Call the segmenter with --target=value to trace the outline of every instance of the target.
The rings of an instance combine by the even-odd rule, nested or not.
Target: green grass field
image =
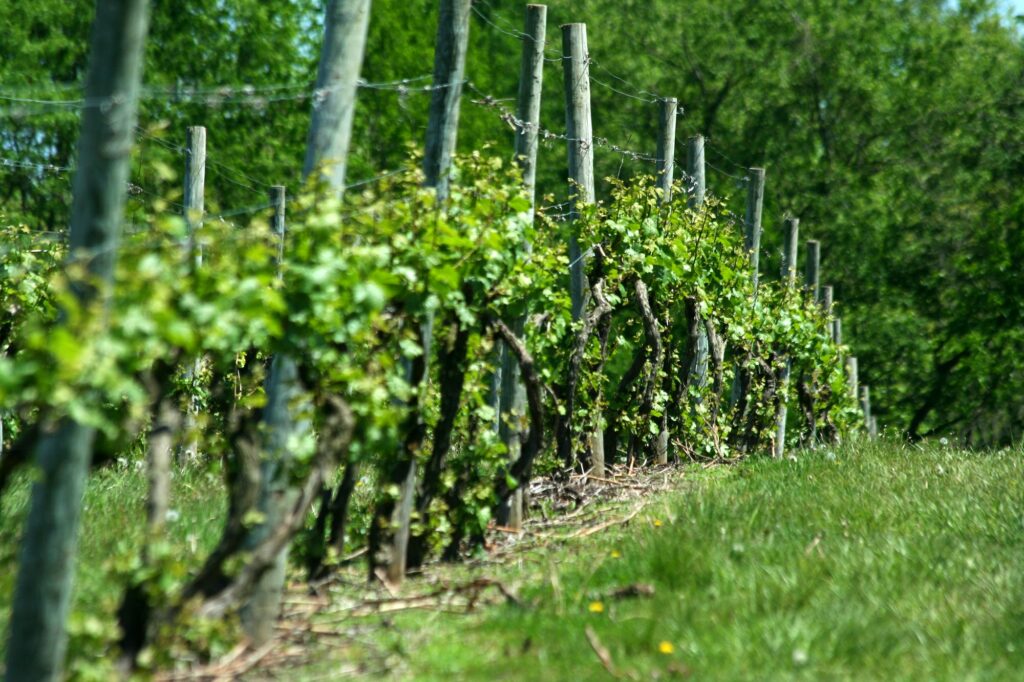
[[[974,454],[936,445],[917,447],[878,443],[804,454],[796,461],[751,460],[738,466],[688,470],[678,491],[658,494],[630,524],[567,543],[530,549],[503,565],[480,569],[517,590],[523,605],[489,606],[464,616],[420,609],[338,625],[359,630],[362,645],[322,648],[313,644],[305,667],[285,673],[290,680],[333,679],[373,652],[383,652],[392,676],[410,679],[548,680],[609,679],[607,667],[623,679],[691,677],[698,680],[793,679],[960,680],[1021,679],[1024,668],[1024,455],[1018,450]],[[113,557],[129,555],[141,509],[141,482],[135,474],[109,471],[92,479],[76,597],[77,656],[99,655],[120,591],[109,569]],[[214,482],[199,476],[177,480],[181,518],[174,524],[176,545],[199,556],[217,535],[221,505]],[[0,618],[5,620],[13,577],[13,529],[25,501],[22,490],[6,500],[0,532]],[[615,598],[615,591],[637,583],[653,586],[654,596]],[[405,589],[412,593],[426,588],[413,579]],[[454,568],[449,575],[464,579],[468,569]],[[603,665],[593,645],[608,652]],[[608,510],[609,519],[626,512],[621,508]]]
[[[693,476],[693,486],[661,498],[627,527],[554,552],[537,552],[525,558],[526,569],[501,569],[503,579],[521,582],[525,607],[498,607],[477,615],[414,614],[400,620],[388,635],[392,647],[403,652],[404,678],[431,680],[565,680],[610,678],[586,636],[588,626],[609,655],[613,671],[625,680],[684,677],[700,680],[821,679],[880,680],[967,680],[1022,679],[1024,668],[1024,458],[1019,450],[975,454],[934,446],[922,448],[878,444],[802,455],[798,462],[753,461],[707,476]],[[647,582],[656,590],[651,598],[611,599],[618,587]],[[315,666],[309,675],[328,674],[328,666]]]

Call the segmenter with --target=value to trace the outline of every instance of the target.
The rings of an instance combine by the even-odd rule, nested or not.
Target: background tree
[[[1018,436],[1013,426],[1021,410],[1018,326],[1022,317],[1011,267],[1020,245],[1020,89],[1024,57],[1017,25],[991,0],[889,0],[824,4],[808,0],[617,0],[550,0],[549,29],[572,20],[590,23],[595,131],[620,145],[653,155],[659,95],[680,98],[679,139],[707,135],[712,190],[741,209],[744,168],[765,165],[771,178],[765,209],[765,273],[777,272],[782,218],[789,213],[801,218],[805,236],[823,240],[823,281],[833,284],[853,352],[861,358],[881,422],[915,437],[956,430],[973,443],[1002,442]],[[156,6],[146,68],[150,94],[141,107],[142,126],[165,145],[180,145],[185,124],[207,124],[211,162],[207,198],[212,213],[265,202],[265,186],[299,179],[312,84],[322,3],[310,0],[275,3],[273,10],[254,0],[233,0],[216,4],[174,0]],[[420,144],[426,125],[429,78],[410,81],[406,90],[373,85],[429,75],[438,10],[435,0],[410,0],[377,7],[370,28],[349,164],[350,184],[399,167],[409,144]],[[0,105],[0,157],[22,163],[0,167],[0,210],[8,221],[59,230],[69,204],[69,176],[60,169],[72,166],[77,110],[9,100]],[[8,2],[0,11],[8,31],[0,39],[2,92],[23,99],[75,99],[84,68],[87,2],[59,3],[43,0],[29,10]],[[518,0],[475,1],[467,70],[469,99],[515,97],[523,6]],[[172,186],[160,169],[181,166],[175,151],[145,137],[134,161],[129,216]],[[465,103],[458,137],[461,151],[492,141],[506,150],[509,130],[492,108]],[[564,142],[549,139],[540,145],[538,193],[564,200]],[[649,170],[648,164],[600,147],[596,159],[598,179]],[[547,78],[541,124],[557,133],[564,128],[560,78]],[[200,103],[172,94],[221,84],[253,86],[252,96],[240,98],[206,91]],[[557,34],[550,33],[549,57],[557,60]]]

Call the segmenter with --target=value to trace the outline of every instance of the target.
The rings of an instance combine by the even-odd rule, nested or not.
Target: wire
[[[138,101],[160,101],[216,107],[233,104],[240,104],[261,108],[272,103],[311,99],[316,107],[325,99],[328,93],[340,86],[317,88],[302,84],[276,84],[261,86],[231,84],[205,87],[168,89],[143,88],[138,95]],[[19,96],[7,91],[0,91],[0,100],[20,105],[29,105],[75,111],[94,107],[107,111],[115,106],[127,103],[128,99],[123,92],[104,97],[64,99],[49,99]],[[361,79],[357,81],[357,88],[364,89],[399,92],[403,94],[416,93],[427,93],[456,86],[462,82],[453,82],[418,86],[412,84],[432,78],[430,74],[386,82],[369,82]],[[23,116],[28,112],[7,108],[4,112]]]
[[[739,182],[744,183],[748,181],[748,177],[744,176],[735,175],[715,166],[709,162],[705,161],[705,163],[708,167],[725,176],[735,180]]]
[[[264,203],[251,205],[231,210],[218,214],[206,216],[206,219],[213,220],[219,220],[223,221],[227,218],[250,214],[270,208],[274,207],[273,203]]]
[[[353,189],[372,184],[388,178],[403,174],[409,171],[407,168],[402,168],[383,173],[374,177],[368,178],[346,185],[344,189],[348,190]]]
[[[715,146],[710,146],[711,151],[717,155],[722,159],[733,166],[736,169],[740,170],[744,173],[750,171],[748,167],[736,162],[725,154]]]
[[[604,148],[635,160],[657,163],[657,158],[637,151],[628,149],[612,143],[607,138],[599,137],[593,137],[590,141],[579,138],[572,138],[564,134],[554,132],[542,127],[538,127],[538,135],[545,140],[550,140],[554,139],[591,145],[597,148]],[[479,99],[470,99],[471,103],[481,107],[496,110],[500,118],[513,128],[519,130],[528,130],[534,125],[521,119],[500,104],[501,100],[481,91],[471,82],[467,82],[467,88],[477,95]]]
[[[75,171],[74,167],[66,166],[62,166],[51,164],[42,164],[5,158],[0,158],[0,166],[23,168],[38,170],[55,173],[66,173]]]

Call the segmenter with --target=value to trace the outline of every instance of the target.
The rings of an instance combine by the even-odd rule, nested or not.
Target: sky
[[[1020,14],[1024,14],[1024,0],[1005,0],[1005,5],[1009,8],[1013,10]]]

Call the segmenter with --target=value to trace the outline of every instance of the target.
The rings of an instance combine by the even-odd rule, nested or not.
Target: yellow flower
[[[611,550],[610,555],[613,559],[621,558],[622,554],[619,550]]]
[[[656,518],[653,522],[653,525],[656,527],[661,527],[662,525],[662,521],[657,519]]]
[[[589,611],[592,613],[602,613],[604,610],[604,606],[602,602],[598,601],[594,601],[589,604]]]
[[[674,652],[674,648],[673,644],[667,641],[661,641],[658,647],[659,652],[666,655],[672,654]]]

